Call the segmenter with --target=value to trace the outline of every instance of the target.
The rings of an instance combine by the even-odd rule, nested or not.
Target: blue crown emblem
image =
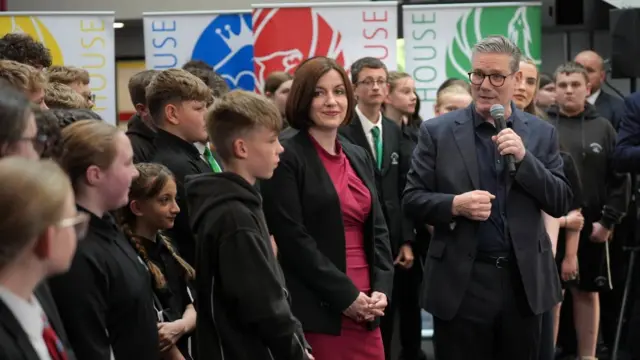
[[[196,43],[192,55],[192,59],[201,60],[214,67],[215,71],[223,77],[232,89],[238,88],[252,91],[255,87],[255,80],[253,60],[253,33],[251,28],[252,16],[249,12],[245,14],[221,14],[216,16],[201,34]]]

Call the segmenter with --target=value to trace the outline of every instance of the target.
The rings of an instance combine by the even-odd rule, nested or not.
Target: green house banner
[[[457,4],[412,5],[403,5],[403,14],[405,71],[412,75],[416,82],[417,92],[421,102],[421,114],[425,121],[433,117],[437,89],[447,78],[469,79],[467,74],[471,69],[471,50],[478,41],[490,35],[502,35],[508,37],[517,44],[524,55],[531,58],[539,65],[541,56],[541,2],[514,2],[512,3]]]

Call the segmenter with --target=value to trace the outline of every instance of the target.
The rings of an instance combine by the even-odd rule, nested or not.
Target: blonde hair
[[[68,174],[76,191],[82,180],[85,178],[87,169],[92,165],[97,166],[102,169],[107,169],[112,163],[116,156],[115,138],[121,131],[117,128],[105,122],[93,120],[80,120],[66,127],[62,131],[62,136],[60,144],[62,151],[59,161],[60,165]]]
[[[84,98],[69,86],[62,83],[54,82],[50,82],[45,89],[45,102],[49,108],[70,109],[83,109],[88,108],[88,104],[85,98]]]
[[[543,119],[546,118],[546,114],[540,110],[537,106],[535,101],[537,93],[539,90],[539,86],[541,74],[534,60],[526,56],[522,56],[520,61],[534,66],[536,69],[536,83],[532,99],[530,103],[522,110]]]
[[[29,65],[10,60],[0,60],[0,78],[5,80],[20,91],[28,95],[45,88],[47,83],[47,78],[43,72]]]
[[[449,86],[442,89],[438,92],[435,106],[438,107],[442,106],[443,97],[450,95],[467,95],[471,96],[469,89],[463,86],[456,84],[454,84]]]
[[[405,72],[394,71],[390,71],[388,75],[389,91],[390,93],[394,91],[396,87],[399,80],[407,78],[412,78],[410,77],[412,76]]]
[[[62,211],[72,189],[70,181],[68,177],[58,164],[51,160],[34,160],[18,157],[8,157],[0,160],[0,204],[0,232],[2,236],[0,243],[0,269],[12,262],[18,254],[28,246],[32,240],[44,232],[47,228],[56,224],[62,219]]]
[[[223,160],[227,161],[231,159],[233,155],[233,143],[242,132],[262,126],[277,133],[282,129],[283,121],[281,116],[276,106],[266,98],[252,92],[239,90],[235,90],[228,93],[216,101],[206,116],[206,125],[208,134],[215,147],[218,154]]]
[[[179,105],[180,102],[189,101],[201,101],[210,104],[213,102],[213,92],[202,80],[187,71],[180,69],[167,69],[156,74],[146,88],[146,103],[154,123],[158,126],[163,125],[165,118],[165,107],[169,104]]]
[[[90,84],[90,76],[87,70],[78,67],[70,66],[64,66],[56,65],[48,68],[46,71],[49,78],[49,81],[54,82],[61,83],[65,85],[70,85],[76,83],[80,83],[86,85]]]
[[[136,251],[147,265],[152,276],[155,287],[160,290],[167,288],[166,278],[159,266],[150,258],[143,244],[147,240],[135,234],[132,229],[135,228],[137,217],[131,210],[130,205],[132,201],[146,201],[154,198],[158,196],[166,184],[170,181],[176,181],[170,170],[164,165],[153,163],[140,163],[135,165],[140,175],[132,182],[129,193],[129,204],[118,211],[117,214],[118,223]],[[174,259],[180,266],[187,280],[195,280],[195,271],[178,253],[169,238],[159,232],[158,237],[169,251]]]

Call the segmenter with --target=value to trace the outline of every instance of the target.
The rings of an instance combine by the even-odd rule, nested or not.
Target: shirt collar
[[[197,142],[193,144],[196,148],[200,154],[201,155],[203,155],[207,146],[207,144],[204,144],[202,143]]]
[[[474,124],[474,128],[480,126],[485,123],[485,119],[475,110],[475,104],[472,104],[471,107]],[[516,105],[512,102],[510,103],[511,111],[511,115],[506,120],[506,125],[511,124],[513,124],[514,119],[516,118],[515,114],[517,110]]]
[[[157,129],[157,137],[156,139],[162,147],[177,147],[185,151],[190,154],[195,155],[199,157],[201,155],[198,149],[192,143],[188,142],[177,136],[162,129]]]
[[[381,131],[382,129],[382,113],[379,113],[379,115],[378,122],[375,124],[368,119],[361,111],[357,105],[355,108],[356,113],[360,119],[365,134],[369,134],[374,127],[378,127]]]
[[[593,105],[594,105],[598,98],[601,93],[601,89],[599,89],[587,98],[587,102]]]
[[[27,301],[12,293],[11,291],[4,287],[0,286],[0,298],[10,310],[27,335],[33,339],[41,339],[44,327],[43,317],[44,313],[40,305],[33,295],[31,301]]]

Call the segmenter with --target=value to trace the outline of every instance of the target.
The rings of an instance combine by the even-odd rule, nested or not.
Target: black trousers
[[[444,320],[434,317],[434,345],[436,360],[538,360],[541,330],[541,315],[534,315],[528,306],[518,269],[514,266],[499,268],[492,264],[476,261],[473,267],[469,285],[457,314],[452,320]]]
[[[539,353],[538,360],[554,360],[555,356],[554,333],[553,333],[555,313],[553,309],[542,314],[541,323],[541,333]]]
[[[399,334],[403,360],[416,360],[420,359],[421,349],[421,332],[422,328],[421,311],[419,300],[420,289],[423,273],[422,274],[423,267],[416,253],[416,259],[413,265],[410,269],[395,268],[394,283],[392,298],[391,302],[385,311],[385,315],[381,320],[381,330],[385,351],[385,356],[386,360],[392,360],[392,342],[394,331],[395,320],[397,314],[399,319]]]

